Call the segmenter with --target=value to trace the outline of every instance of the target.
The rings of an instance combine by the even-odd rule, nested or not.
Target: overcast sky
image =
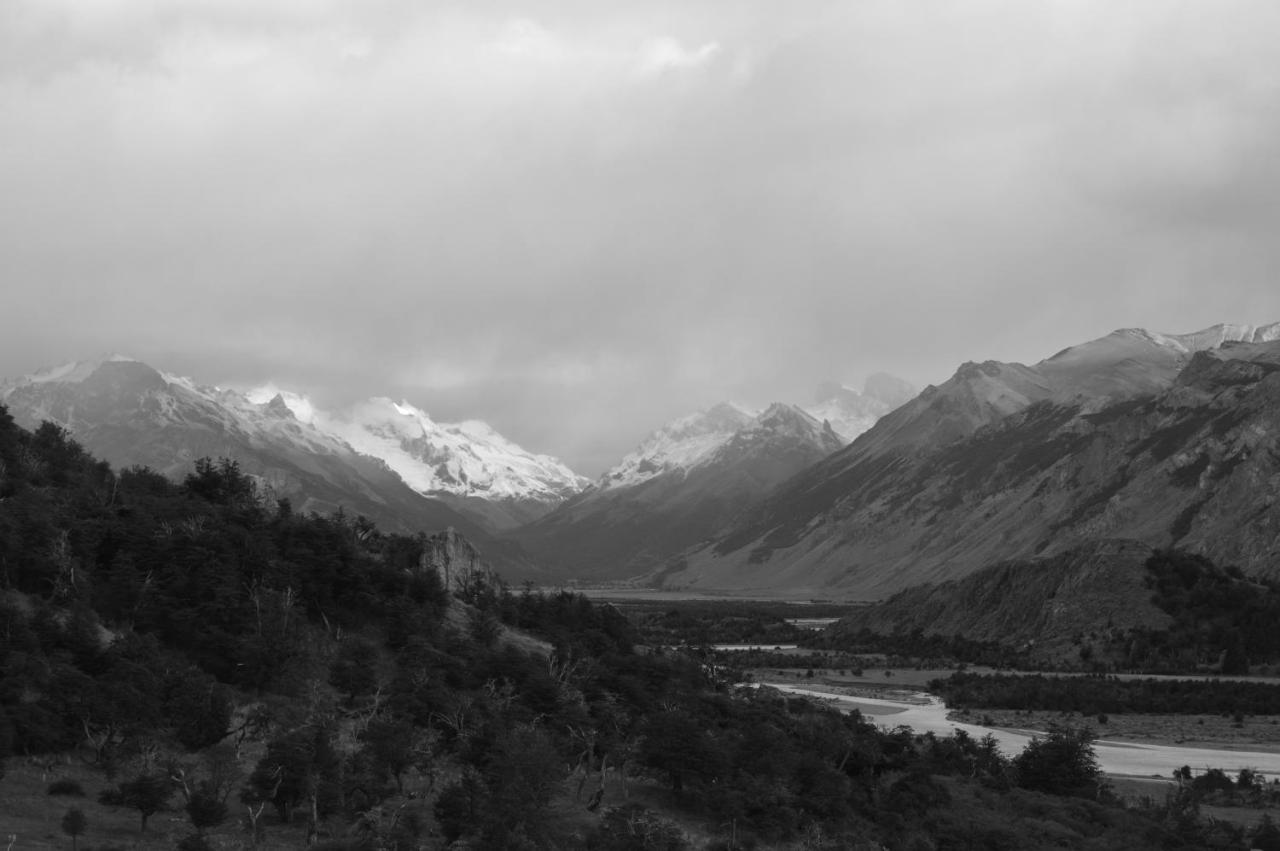
[[[407,0],[2,0],[0,17],[0,375],[19,375],[55,363],[120,351],[206,383],[249,385],[270,380],[333,404],[375,394],[405,397],[440,419],[481,417],[518,442],[596,475],[664,420],[724,399],[806,401],[824,378],[855,384],[880,369],[922,384],[944,381],[962,360],[1033,360],[1126,325],[1182,333],[1223,321],[1259,324],[1280,319],[1280,2],[1051,2],[671,0],[429,3]]]

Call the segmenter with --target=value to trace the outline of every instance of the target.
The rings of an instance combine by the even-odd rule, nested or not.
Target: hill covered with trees
[[[1032,752],[1009,758],[987,740],[917,736],[766,689],[740,688],[689,656],[641,646],[626,617],[572,593],[515,592],[481,571],[448,588],[425,562],[426,536],[386,534],[362,517],[302,515],[283,501],[267,505],[233,462],[203,459],[180,484],[145,469],[111,470],[51,424],[23,431],[0,406],[0,755],[11,769],[0,785],[7,802],[31,794],[32,760],[54,775],[74,773],[95,793],[68,810],[61,829],[85,849],[105,847],[95,830],[112,813],[132,813],[139,831],[130,843],[143,848],[297,847],[310,840],[327,849],[490,848],[644,849],[717,848],[1191,848],[1200,840],[1178,812],[1158,806],[1140,813],[1110,804],[1088,757],[1088,734],[1055,731]],[[74,794],[82,783],[66,776],[48,785],[52,795]],[[19,822],[15,850],[31,844]]]

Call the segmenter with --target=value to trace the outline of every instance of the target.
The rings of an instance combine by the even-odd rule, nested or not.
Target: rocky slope
[[[1001,363],[965,364],[948,383],[925,391],[850,445],[784,484],[708,544],[670,562],[655,578],[670,587],[786,589],[791,592],[878,599],[910,585],[956,578],[995,561],[1052,552],[1100,537],[1129,537],[1154,545],[1176,544],[1255,572],[1275,572],[1280,551],[1280,376],[1277,372],[1280,324],[1261,328],[1222,326],[1192,335],[1172,336],[1126,330],[1063,352],[1032,367]]]
[[[703,539],[768,490],[844,445],[831,428],[793,405],[774,404],[754,418],[736,405],[721,404],[704,413],[681,419],[654,433],[589,490],[539,520],[515,531],[512,537],[549,568],[570,577],[619,578],[639,574]]]
[[[380,459],[359,453],[339,437],[315,426],[299,398],[278,394],[259,403],[232,391],[200,386],[127,358],[118,357],[100,362],[72,364],[9,383],[0,390],[0,399],[19,424],[32,429],[45,419],[65,427],[89,451],[118,467],[142,464],[177,480],[187,475],[198,457],[231,457],[256,480],[265,498],[289,498],[297,511],[327,514],[342,508],[349,514],[363,514],[389,530],[408,532],[441,530],[452,526],[482,547],[500,570],[528,576],[534,568],[516,546],[496,539],[478,524],[445,503],[414,491]],[[294,409],[304,410],[302,420]]]
[[[878,604],[861,608],[830,627],[832,637],[855,633],[864,628],[883,634],[921,630],[924,634],[959,635],[976,641],[996,642],[1030,651],[1037,659],[1054,660],[1078,656],[1080,637],[1133,628],[1165,629],[1172,619],[1152,603],[1145,564],[1154,549],[1140,541],[1104,540],[1078,546],[1054,556],[1000,563],[980,570],[962,579],[909,588]]]

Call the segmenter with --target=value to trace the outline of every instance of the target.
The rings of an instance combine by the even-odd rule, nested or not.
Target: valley
[[[206,826],[220,841],[288,845],[324,829],[338,847],[625,848],[639,825],[670,848],[736,847],[740,830],[758,847],[800,848],[813,832],[896,850],[951,835],[987,847],[1039,847],[1055,834],[1084,849],[1097,825],[1129,847],[1196,847],[1210,835],[1266,836],[1260,814],[1280,812],[1269,783],[1280,771],[1280,586],[1274,556],[1280,536],[1280,326],[1220,326],[1188,336],[1122,330],[1033,364],[965,363],[948,383],[913,395],[892,380],[830,394],[821,420],[800,405],[716,406],[658,429],[595,483],[473,421],[439,424],[415,406],[378,397],[332,414],[275,387],[246,393],[198,385],[125,358],[84,364],[7,382],[0,391],[0,614],[7,626],[0,653],[15,677],[0,689],[0,758],[40,757],[47,773],[92,789],[91,820],[117,838],[129,830],[119,812],[165,813],[163,842],[201,851]],[[55,812],[43,803],[21,829],[49,831]],[[1092,828],[1065,815],[1089,801]],[[139,797],[145,787],[165,797],[154,810]]]

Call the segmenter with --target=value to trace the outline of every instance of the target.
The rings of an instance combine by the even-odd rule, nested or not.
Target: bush
[[[1019,786],[1051,794],[1066,795],[1092,794],[1101,773],[1092,744],[1095,737],[1089,728],[1074,729],[1058,725],[1051,725],[1046,738],[1035,737],[1013,761]]]
[[[199,833],[188,834],[177,843],[177,851],[213,851],[213,848],[204,836]]]
[[[62,779],[51,782],[47,788],[47,794],[51,796],[73,796],[82,797],[86,794],[79,783],[73,780]]]

